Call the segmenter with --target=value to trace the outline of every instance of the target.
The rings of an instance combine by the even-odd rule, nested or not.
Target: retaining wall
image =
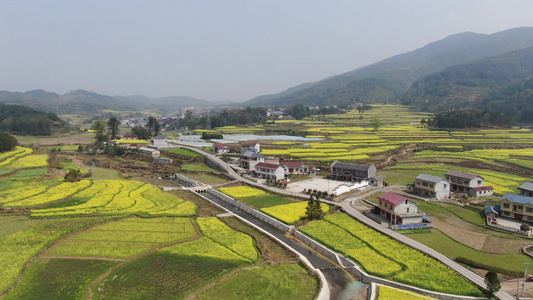
[[[198,181],[194,180],[190,178],[177,173],[175,174],[175,178],[176,178],[180,180],[188,183],[192,185],[190,186],[203,186],[204,184]]]

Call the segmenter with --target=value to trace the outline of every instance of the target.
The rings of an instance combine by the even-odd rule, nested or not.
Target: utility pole
[[[530,263],[524,263],[525,267],[524,279],[522,291],[522,297],[524,294],[525,284],[526,282],[527,275],[528,265],[529,267]]]

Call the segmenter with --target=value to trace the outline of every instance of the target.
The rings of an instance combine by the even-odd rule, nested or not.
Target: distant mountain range
[[[62,114],[80,114],[90,112],[97,112],[103,109],[119,111],[137,111],[150,109],[151,110],[155,109],[167,112],[171,112],[176,111],[182,108],[212,106],[213,104],[209,101],[185,96],[156,98],[150,98],[142,95],[132,96],[109,96],[83,90],[77,90],[61,95],[55,93],[42,90],[34,90],[23,93],[17,92],[0,91],[0,103],[25,105],[35,109]]]
[[[465,64],[480,59],[503,54],[533,46],[533,28],[522,27],[507,30],[489,35],[469,32],[453,35],[410,52],[394,56],[374,64],[316,82],[300,85],[278,94],[260,96],[248,101],[245,105],[287,105],[300,103],[314,105],[349,104],[356,102],[371,103],[393,102],[405,97],[405,93],[414,83],[435,72],[439,72],[449,67]]]

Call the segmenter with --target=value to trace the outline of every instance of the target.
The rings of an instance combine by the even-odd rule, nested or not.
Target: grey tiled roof
[[[441,177],[431,175],[427,174],[420,174],[420,175],[416,177],[416,179],[429,182],[436,183],[441,182],[439,181],[446,180]]]
[[[533,191],[533,183],[529,182],[527,182],[518,187],[520,189],[528,190],[529,191]]]
[[[369,167],[368,165],[363,165],[350,163],[340,162],[334,162],[332,166],[333,167],[350,170],[366,171],[370,168]]]

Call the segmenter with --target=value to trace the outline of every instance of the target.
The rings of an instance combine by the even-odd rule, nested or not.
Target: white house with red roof
[[[256,176],[263,179],[278,180],[283,180],[285,175],[285,171],[283,167],[280,165],[261,162],[256,164],[255,165],[255,176]]]
[[[494,188],[491,186],[485,186],[485,180],[482,176],[475,174],[458,171],[454,170],[451,170],[445,174],[446,178],[450,183],[450,192],[466,193],[473,197],[484,197],[493,195]]]
[[[239,143],[244,147],[242,148],[255,148],[256,152],[259,153],[260,153],[261,150],[260,145],[257,141],[243,141]]]
[[[418,205],[416,202],[396,193],[388,192],[378,197],[379,203],[378,207],[379,207],[381,216],[389,220],[394,225],[399,225],[418,224],[422,223],[422,219],[425,214],[418,211]]]
[[[230,147],[228,145],[221,143],[215,143],[214,146],[214,150],[216,155],[221,155],[230,151]]]

